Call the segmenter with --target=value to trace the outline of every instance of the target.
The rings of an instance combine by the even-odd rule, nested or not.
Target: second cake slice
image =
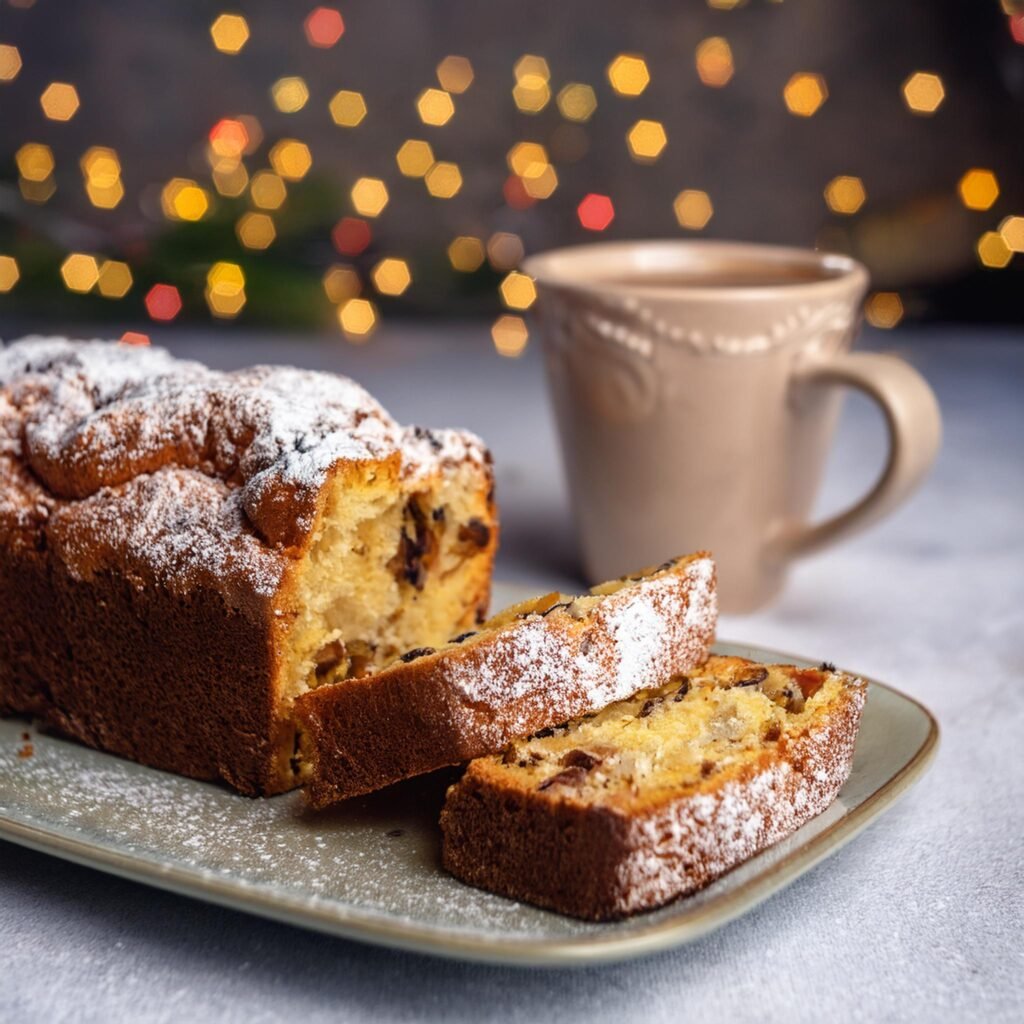
[[[321,807],[423,773],[501,750],[508,742],[599,708],[703,663],[714,636],[717,614],[714,564],[707,553],[700,553],[597,587],[579,598],[555,593],[505,609],[474,632],[464,634],[438,649],[416,649],[374,674],[322,686],[298,698],[296,709],[301,731],[300,770],[311,805]]]

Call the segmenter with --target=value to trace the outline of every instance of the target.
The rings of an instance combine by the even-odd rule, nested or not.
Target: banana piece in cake
[[[199,779],[223,779],[246,794],[271,793],[295,786],[297,739],[292,710],[295,697],[312,687],[383,664],[412,647],[441,643],[486,615],[497,529],[490,455],[470,433],[400,427],[367,392],[343,376],[264,366],[226,374],[173,358],[163,350],[34,337],[0,349],[0,712],[34,715],[44,724],[98,748]]]
[[[600,707],[701,664],[713,639],[717,615],[714,565],[709,555],[702,552],[595,588],[580,598],[554,593],[508,608],[480,627],[435,648],[411,649],[393,664],[373,674],[320,687],[300,697],[296,706],[301,729],[300,768],[311,804],[317,807],[380,788],[399,780],[500,750],[511,740]]]
[[[740,658],[712,656],[700,670],[531,739],[512,742],[502,755],[475,760],[448,793],[441,817],[444,867],[463,881],[500,894],[588,920],[610,919],[653,908],[698,889],[790,833],[828,807],[848,777],[867,686],[825,664],[819,669],[757,664]]]

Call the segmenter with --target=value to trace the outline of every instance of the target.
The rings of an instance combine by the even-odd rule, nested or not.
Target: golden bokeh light
[[[67,289],[77,293],[88,293],[97,283],[99,276],[99,269],[96,258],[91,255],[80,253],[72,253],[63,262],[60,269],[61,276]]]
[[[7,293],[14,287],[20,277],[20,271],[16,259],[8,255],[0,255],[0,293]]]
[[[94,146],[87,149],[80,160],[80,167],[84,176],[97,186],[110,186],[119,181],[121,173],[121,167],[118,155],[115,150],[108,147]]]
[[[19,178],[19,190],[26,201],[36,204],[41,204],[46,202],[52,197],[56,190],[55,179],[51,176],[41,181],[31,181],[24,178]]]
[[[15,155],[15,160],[20,176],[28,182],[45,182],[54,171],[55,165],[52,151],[48,145],[36,143],[26,143],[18,149]]]
[[[550,68],[547,61],[544,57],[532,54],[524,54],[516,62],[513,68],[513,73],[516,81],[521,81],[533,79],[546,83],[550,81]]]
[[[535,302],[537,293],[533,279],[519,271],[512,271],[502,281],[499,288],[502,300],[508,308],[516,310],[526,310]]]
[[[424,176],[424,181],[429,194],[437,198],[449,199],[455,196],[461,189],[463,181],[460,169],[456,163],[441,161],[434,164]]]
[[[376,264],[371,273],[372,280],[377,291],[384,295],[393,296],[400,296],[405,292],[411,283],[411,274],[407,263],[404,259],[396,258],[385,258]]]
[[[248,131],[244,123],[240,119],[223,118],[214,125],[209,134],[210,151],[215,158],[233,162],[239,161],[245,153],[250,141]],[[211,165],[217,167],[217,160],[211,159]]]
[[[272,219],[267,213],[247,212],[240,217],[235,226],[236,235],[243,246],[250,249],[259,250],[264,250],[270,246],[276,237],[276,230]]]
[[[367,339],[377,326],[378,318],[376,308],[371,301],[361,298],[353,298],[346,301],[339,307],[338,317],[341,328],[350,340],[360,342]]]
[[[245,18],[238,14],[222,13],[210,25],[210,34],[216,49],[221,52],[232,55],[239,53],[248,40],[250,34],[248,24]]]
[[[115,209],[124,197],[125,191],[121,180],[116,180],[110,185],[97,184],[91,179],[86,181],[85,188],[87,196],[91,204],[99,209]]]
[[[855,214],[863,205],[867,198],[865,188],[861,179],[855,176],[840,175],[832,179],[824,189],[824,197],[828,206],[833,212],[845,215]]]
[[[732,78],[735,70],[731,46],[724,37],[711,37],[702,41],[696,48],[695,61],[698,75],[703,84],[712,87],[724,87]]]
[[[322,282],[325,293],[329,301],[335,304],[339,304],[351,298],[357,297],[362,291],[361,279],[355,269],[349,265],[333,264],[323,275]]]
[[[294,139],[281,139],[270,149],[269,158],[272,166],[277,173],[287,181],[298,181],[305,177],[312,165],[312,160],[309,148],[305,143]]]
[[[641,95],[647,87],[650,81],[650,74],[645,59],[639,55],[621,54],[614,58],[607,68],[607,75],[610,83],[615,92],[621,96],[634,97]]]
[[[786,107],[794,116],[811,117],[816,113],[829,97],[827,85],[823,76],[817,73],[799,72],[790,78],[783,90],[783,96]]]
[[[929,72],[919,71],[914,73],[905,80],[902,86],[902,92],[905,104],[912,113],[923,115],[929,115],[935,112],[945,99],[945,90],[941,77],[937,74]]]
[[[509,169],[521,178],[538,177],[542,174],[549,163],[547,151],[544,146],[539,143],[527,141],[523,141],[515,144],[508,152],[506,158]]]
[[[673,208],[676,219],[681,227],[691,230],[700,230],[704,228],[713,216],[713,204],[707,193],[701,190],[683,190],[676,197],[673,203]]]
[[[105,260],[100,268],[97,283],[98,292],[104,297],[115,299],[123,298],[132,287],[133,279],[130,268],[126,263],[115,260]]]
[[[999,186],[996,176],[991,170],[979,168],[972,168],[963,175],[958,184],[958,191],[962,202],[968,209],[981,211],[989,209],[996,201],[999,195]]]
[[[632,158],[637,162],[650,163],[658,159],[667,144],[667,137],[662,123],[654,120],[641,119],[634,124],[627,134],[627,144]]]
[[[524,244],[518,235],[508,232],[496,232],[489,237],[486,246],[487,258],[492,268],[498,271],[506,271],[511,270],[518,266],[524,255]]]
[[[211,313],[214,317],[226,319],[236,318],[246,303],[244,272],[239,264],[225,261],[213,263],[207,275],[207,285],[205,291],[205,297]]]
[[[263,170],[256,172],[253,176],[250,188],[250,195],[253,205],[263,210],[276,210],[281,207],[287,196],[287,188],[282,177],[270,170]]]
[[[464,273],[472,273],[479,269],[485,258],[485,252],[483,244],[479,238],[472,236],[457,236],[449,245],[447,251],[449,260],[454,270]]]
[[[401,146],[396,154],[396,162],[400,171],[404,176],[414,178],[422,178],[433,165],[435,160],[432,148],[427,141],[415,139],[407,139]]]
[[[998,269],[1007,266],[1012,258],[1013,252],[999,232],[988,231],[981,236],[976,245],[977,256],[981,264],[988,268]]]
[[[521,355],[527,345],[529,334],[523,318],[515,315],[506,314],[497,318],[491,329],[491,334],[494,346],[499,355],[509,358],[515,358]]]
[[[471,62],[466,57],[454,55],[448,55],[437,65],[436,72],[439,84],[447,93],[462,94],[470,87],[474,78],[474,72]]]
[[[165,216],[170,219],[192,222],[200,221],[209,212],[210,200],[209,194],[192,179],[174,178],[165,185],[161,195],[161,205]]]
[[[22,63],[19,50],[16,46],[7,44],[0,44],[0,82],[6,82],[13,81],[21,71]]]
[[[420,118],[424,124],[435,126],[445,125],[453,116],[455,109],[450,93],[436,88],[427,88],[421,92],[416,101],[416,108]]]
[[[294,113],[303,109],[310,98],[308,87],[304,79],[298,76],[286,76],[275,81],[271,88],[271,94],[275,107],[283,113]]]
[[[557,173],[552,165],[548,164],[543,167],[540,173],[519,179],[526,194],[532,199],[547,199],[552,195],[558,186],[558,180]]]
[[[1004,218],[999,227],[999,233],[1006,245],[1012,252],[1019,253],[1024,252],[1024,216],[1015,215]]]
[[[349,90],[339,90],[332,98],[329,104],[329,112],[334,123],[342,127],[356,127],[365,119],[367,112],[366,102],[361,92]]]
[[[556,100],[559,111],[564,118],[573,122],[584,123],[590,119],[597,107],[596,95],[592,87],[584,83],[571,82],[564,86],[559,92]]]
[[[874,327],[885,329],[895,328],[904,317],[904,308],[902,300],[899,294],[895,292],[880,291],[872,294],[865,305],[865,319]]]
[[[551,99],[550,78],[550,69],[546,59],[538,55],[526,54],[519,58],[513,68],[515,83],[512,92],[514,103],[521,112],[535,114],[545,109]]]
[[[381,179],[368,177],[362,177],[357,180],[353,186],[350,193],[352,202],[355,209],[360,215],[368,217],[377,217],[387,205],[389,198],[387,187]]]
[[[746,0],[707,0],[707,3],[710,8],[720,10],[733,10],[746,5]],[[781,2],[781,0],[774,0],[774,2]]]
[[[46,88],[40,97],[40,104],[47,119],[64,122],[69,121],[78,111],[80,104],[79,97],[75,86],[69,83],[57,82],[52,82]]]
[[[221,195],[232,198],[242,195],[249,183],[248,171],[241,162],[235,164],[216,168],[212,172],[212,178],[216,191]]]

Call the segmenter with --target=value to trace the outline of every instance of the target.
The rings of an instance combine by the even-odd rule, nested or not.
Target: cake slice
[[[849,775],[866,685],[824,664],[818,669],[756,664],[741,658],[712,656],[701,669],[554,729],[509,744],[503,754],[475,760],[448,793],[441,818],[444,867],[463,881],[500,894],[588,920],[612,919],[660,905],[698,889],[788,834],[828,807]]]
[[[599,708],[697,666],[706,658],[716,625],[715,571],[711,557],[702,552],[597,587],[580,597],[554,593],[510,607],[476,629],[463,633],[442,646],[410,650],[382,670],[319,687],[297,698],[296,711],[300,729],[299,768],[311,805],[318,807],[380,788],[396,781],[501,750],[510,741]]]

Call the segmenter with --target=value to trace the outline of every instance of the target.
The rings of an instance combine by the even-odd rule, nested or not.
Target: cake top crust
[[[344,376],[283,367],[259,366],[232,372],[214,371],[197,362],[176,359],[163,349],[30,336],[0,349],[0,478],[0,532],[29,529],[48,519],[68,541],[69,564],[83,572],[96,567],[100,548],[145,564],[166,582],[200,583],[226,576],[251,574],[261,592],[272,593],[281,579],[288,550],[303,544],[313,526],[323,488],[331,474],[356,464],[381,464],[408,488],[451,465],[490,461],[480,439],[461,431],[428,431],[400,426],[366,390]]]

